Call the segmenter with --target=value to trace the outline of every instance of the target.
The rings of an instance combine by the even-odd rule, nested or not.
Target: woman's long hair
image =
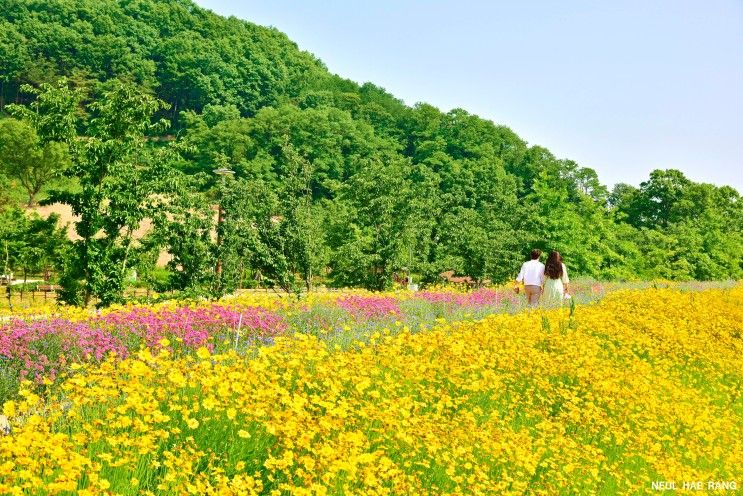
[[[562,261],[562,257],[558,251],[551,251],[547,259],[545,266],[545,274],[548,278],[553,279],[560,279],[563,274]]]

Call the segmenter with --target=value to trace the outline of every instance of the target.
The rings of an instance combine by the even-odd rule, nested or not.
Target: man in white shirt
[[[534,306],[538,304],[542,291],[542,286],[544,282],[544,274],[545,266],[539,260],[542,251],[538,249],[533,249],[531,253],[531,260],[523,264],[519,274],[516,279],[515,292],[519,294],[519,283],[524,283],[524,290],[530,305]]]

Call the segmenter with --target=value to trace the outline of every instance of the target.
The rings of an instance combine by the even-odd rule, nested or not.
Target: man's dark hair
[[[533,260],[537,260],[540,258],[541,254],[542,253],[540,249],[533,249],[531,252],[531,259]]]

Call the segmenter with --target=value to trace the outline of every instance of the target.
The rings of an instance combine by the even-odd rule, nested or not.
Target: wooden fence
[[[47,303],[52,304],[56,303],[58,295],[59,286],[55,285],[38,285],[35,290],[17,289],[11,287],[10,295],[8,295],[7,286],[0,289],[0,308],[19,307],[24,307]],[[126,291],[127,298],[148,298],[155,294],[151,290],[140,288]],[[167,294],[174,294],[174,292],[168,292]]]

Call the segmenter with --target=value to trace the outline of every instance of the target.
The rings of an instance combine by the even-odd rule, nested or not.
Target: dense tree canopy
[[[125,194],[124,184],[164,189],[143,179],[142,172],[159,170],[152,160],[171,140],[181,153],[167,164],[190,178],[194,196],[182,195],[170,202],[170,216],[154,216],[156,231],[144,244],[171,251],[171,285],[182,289],[208,286],[218,292],[261,278],[287,290],[311,286],[318,275],[331,284],[384,288],[397,272],[410,272],[430,282],[449,269],[478,281],[509,279],[532,247],[561,250],[572,274],[615,279],[650,278],[692,279],[742,278],[743,203],[735,189],[692,182],[677,170],[656,170],[638,187],[621,184],[608,191],[593,170],[554,156],[548,149],[527,143],[511,130],[458,109],[445,113],[425,102],[409,107],[372,83],[360,85],[329,73],[317,58],[301,50],[282,33],[233,18],[223,18],[186,0],[0,0],[0,166],[4,175],[22,181],[31,203],[54,174],[69,178],[73,187],[84,179],[94,184],[96,171],[118,164],[105,148],[121,146],[126,165],[117,190],[109,178],[110,194]],[[110,227],[98,216],[83,236],[92,248],[103,243],[91,229],[105,229],[111,234],[142,219],[144,212],[111,217]],[[114,266],[126,266],[126,240],[117,239]],[[226,165],[235,171],[234,179],[219,183],[211,170]],[[225,221],[217,227],[209,204],[223,203]],[[123,272],[114,270],[102,279],[120,288]],[[56,193],[48,199],[75,202],[81,193]],[[120,110],[134,112],[135,122],[112,118]],[[108,202],[99,197],[95,211],[105,214]],[[150,125],[160,119],[169,121],[169,128]],[[79,266],[76,279],[89,280]],[[139,209],[134,200],[121,208]],[[135,113],[145,102],[148,111]]]

